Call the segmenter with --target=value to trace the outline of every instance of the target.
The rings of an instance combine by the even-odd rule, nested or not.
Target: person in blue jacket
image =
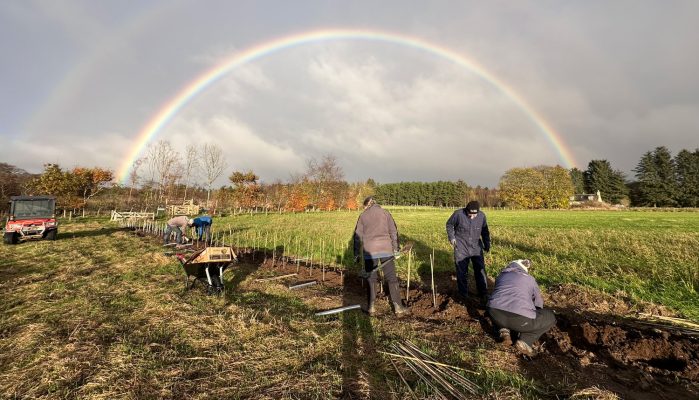
[[[485,214],[480,209],[478,201],[470,201],[465,208],[455,211],[446,223],[446,229],[449,241],[454,249],[454,253],[458,293],[465,300],[468,296],[468,265],[472,263],[478,293],[482,307],[487,301],[487,278],[483,253],[490,251],[490,235]]]
[[[211,241],[211,232],[212,218],[209,216],[200,216],[191,220],[190,226],[195,227],[199,242],[205,238],[207,243]]]
[[[552,311],[543,308],[543,300],[536,280],[529,273],[532,264],[531,260],[524,259],[511,261],[497,277],[494,290],[487,305],[487,311],[499,331],[500,340],[511,345],[511,330],[518,332],[520,336],[515,345],[522,354],[531,357],[537,354],[532,345],[536,341],[556,323],[555,315]]]

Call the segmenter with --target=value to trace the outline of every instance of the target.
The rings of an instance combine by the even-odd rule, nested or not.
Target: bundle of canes
[[[381,352],[391,358],[391,363],[414,398],[418,398],[408,383],[403,374],[398,368],[394,360],[403,362],[432,392],[435,398],[444,400],[452,398],[461,399],[477,395],[479,388],[477,385],[460,374],[455,370],[459,370],[471,373],[476,372],[438,362],[433,358],[420,350],[410,340],[404,343],[396,342],[391,347],[393,353]]]

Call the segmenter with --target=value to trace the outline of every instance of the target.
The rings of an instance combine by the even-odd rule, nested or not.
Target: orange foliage
[[[295,185],[291,192],[286,204],[286,209],[297,212],[304,211],[309,204],[309,197],[307,193],[306,194],[301,185]]]

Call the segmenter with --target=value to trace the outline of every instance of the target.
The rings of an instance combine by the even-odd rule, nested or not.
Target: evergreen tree
[[[657,148],[652,152],[646,152],[642,157],[634,171],[638,180],[641,205],[650,206],[671,207],[676,205],[677,189],[675,178],[675,172],[674,162],[669,151],[666,147],[662,146]]]
[[[614,204],[618,204],[628,193],[628,189],[625,184],[625,178],[623,173],[617,170],[613,170],[608,160],[591,160],[588,165],[587,169],[584,173],[585,191],[588,193],[595,193],[600,190],[602,200]]]
[[[570,170],[570,177],[572,181],[574,194],[581,194],[585,193],[585,187],[584,172],[575,167]]]
[[[677,183],[677,195],[676,200],[681,207],[699,207],[699,148],[692,152],[684,149],[677,154],[674,161]]]

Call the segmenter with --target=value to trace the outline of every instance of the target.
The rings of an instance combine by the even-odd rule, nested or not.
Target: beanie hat
[[[471,201],[466,205],[466,209],[467,213],[472,214],[477,214],[479,210],[480,206],[478,201]]]
[[[513,260],[512,263],[515,263],[521,267],[528,273],[530,268],[531,268],[531,260],[527,259],[521,259],[517,260]]]

